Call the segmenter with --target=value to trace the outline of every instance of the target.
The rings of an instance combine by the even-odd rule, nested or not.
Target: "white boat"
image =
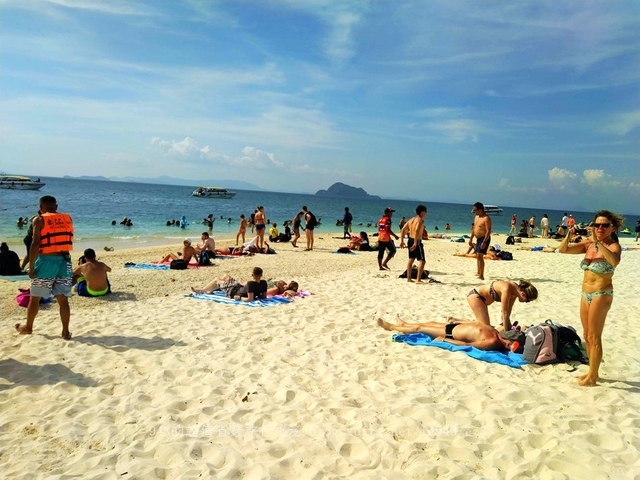
[[[484,205],[484,210],[486,214],[499,214],[503,212],[502,208],[495,205]],[[473,214],[473,210],[472,208],[472,212]]]
[[[226,199],[233,198],[236,193],[223,188],[215,187],[198,187],[192,192],[192,196],[198,197],[211,198],[222,198]]]
[[[0,188],[5,189],[28,190],[38,190],[46,184],[41,182],[39,178],[34,180],[26,176],[10,175],[0,175]]]

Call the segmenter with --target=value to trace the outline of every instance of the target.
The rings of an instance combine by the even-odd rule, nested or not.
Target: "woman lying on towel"
[[[287,283],[281,279],[280,281],[275,282],[275,284],[267,289],[267,296],[281,295],[287,297],[292,297],[296,295],[298,291],[299,286],[297,282],[293,281]]]
[[[248,302],[258,299],[262,299],[266,298],[267,292],[267,282],[262,279],[263,270],[259,267],[255,267],[252,272],[252,280],[243,285],[233,278],[227,275],[215,279],[202,289],[191,288],[192,291],[199,294],[208,293],[218,290],[224,291],[227,297]]]

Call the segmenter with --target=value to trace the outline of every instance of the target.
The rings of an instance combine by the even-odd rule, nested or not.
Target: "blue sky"
[[[383,197],[582,210],[609,208],[625,213],[640,213],[640,1],[372,1],[286,0],[218,1],[0,0],[0,170],[42,176],[83,175],[201,178],[246,180],[266,190],[311,193],[340,181]]]

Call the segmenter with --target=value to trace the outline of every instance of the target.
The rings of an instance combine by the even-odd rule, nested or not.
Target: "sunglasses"
[[[598,228],[602,228],[606,229],[610,227],[611,225],[611,223],[593,223],[593,227]]]

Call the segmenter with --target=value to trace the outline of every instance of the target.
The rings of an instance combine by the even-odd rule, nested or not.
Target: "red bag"
[[[16,301],[19,306],[27,308],[26,307],[28,306],[30,299],[30,289],[19,289],[20,293],[16,296]]]

